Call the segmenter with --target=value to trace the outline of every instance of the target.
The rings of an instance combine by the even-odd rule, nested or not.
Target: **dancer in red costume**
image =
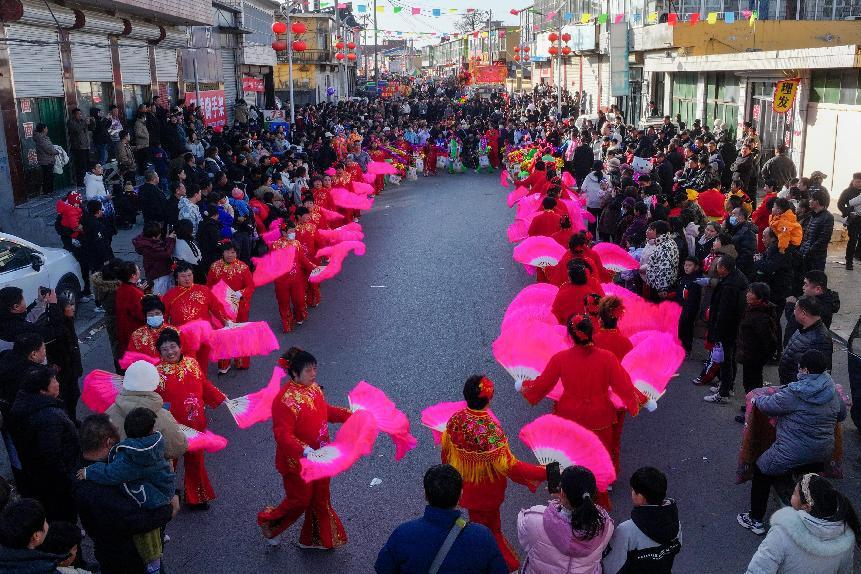
[[[300,476],[302,458],[329,442],[328,422],[344,423],[351,414],[348,409],[334,406],[327,403],[322,390],[317,384],[317,361],[311,354],[294,347],[288,350],[278,362],[290,376],[273,401],[272,412],[273,429],[276,445],[275,467],[282,476],[285,498],[277,507],[267,507],[259,513],[257,519],[263,535],[271,545],[278,545],[281,533],[304,515],[299,544],[301,548],[333,549],[346,544],[347,538],[343,526],[330,501],[330,479],[326,478],[306,483]]]
[[[275,292],[283,331],[286,333],[291,332],[294,326],[302,324],[307,317],[306,291],[307,279],[314,266],[305,255],[301,245],[296,239],[295,224],[288,220],[281,225],[281,237],[270,246],[271,250],[283,249],[291,246],[297,248],[293,266],[289,272],[275,280]]]
[[[383,162],[388,159],[388,155],[384,150],[380,148],[381,144],[379,138],[375,136],[371,136],[371,149],[369,150],[369,154],[372,160],[376,162]],[[380,193],[383,189],[385,185],[385,176],[380,174],[375,177],[374,186],[376,193]]]
[[[567,279],[567,263],[573,259],[580,259],[588,262],[590,273],[589,277],[590,283],[597,286],[595,292],[603,294],[603,290],[600,286],[601,282],[612,280],[612,274],[606,271],[600,258],[589,245],[592,237],[584,230],[572,235],[568,243],[568,250],[557,265],[546,270],[546,275],[549,283],[560,287]]]
[[[490,149],[489,158],[491,165],[494,169],[499,169],[500,165],[499,148],[499,144],[500,132],[494,127],[492,127],[487,129],[484,135],[487,141],[489,149]]]
[[[585,262],[573,258],[568,264],[568,270],[569,280],[561,286],[553,302],[551,310],[561,325],[565,325],[572,315],[585,313],[586,307],[586,297],[595,292],[596,285],[589,281],[589,273]],[[597,295],[603,295],[602,289]],[[597,284],[597,290],[602,288]]]
[[[468,510],[470,520],[488,527],[494,535],[510,571],[516,571],[519,567],[519,561],[513,548],[501,531],[500,507],[504,499],[508,479],[526,485],[533,493],[539,484],[546,479],[546,467],[525,463],[516,459],[510,450],[507,438],[502,428],[490,415],[487,410],[494,393],[493,381],[483,376],[472,376],[465,382],[463,395],[467,403],[467,408],[457,412],[449,419],[441,441],[442,450],[441,455],[442,462],[453,465],[463,476],[463,489],[460,505]]]
[[[314,224],[317,229],[329,229],[330,227],[327,221],[323,215],[319,207],[316,205],[312,194],[308,193],[302,195],[302,205],[309,211],[310,217],[310,221]]]
[[[549,184],[546,174],[544,161],[538,160],[535,164],[533,171],[528,177],[518,182],[518,184],[527,188],[533,193],[545,194]]]
[[[575,344],[570,348],[554,355],[538,379],[524,381],[519,389],[527,400],[534,405],[546,396],[561,378],[563,393],[554,408],[554,414],[573,421],[595,433],[611,454],[613,446],[613,426],[617,420],[616,409],[608,396],[611,390],[619,396],[630,414],[637,415],[640,406],[646,402],[632,383],[629,376],[613,353],[595,346],[593,340],[593,324],[586,315],[576,315],[567,321],[569,335]],[[609,498],[603,493],[601,504],[609,503]]]
[[[546,197],[541,201],[542,212],[535,216],[530,224],[528,231],[528,236],[545,236],[549,237],[561,229],[560,222],[560,215],[554,210],[558,202],[552,198]]]
[[[296,239],[299,242],[306,257],[312,264],[317,265],[319,261],[316,256],[320,243],[316,227],[311,220],[310,211],[304,207],[300,207],[296,209],[295,216],[297,220],[296,231]],[[307,282],[307,304],[312,308],[316,307],[321,301],[320,284]]]
[[[170,404],[170,412],[178,422],[199,431],[204,431],[208,427],[204,407],[217,408],[227,397],[207,379],[205,373],[194,358],[182,356],[179,333],[171,329],[166,329],[159,337],[156,344],[160,353],[161,361],[157,367],[160,378],[159,386],[156,390],[166,404]],[[208,508],[208,501],[214,500],[216,496],[206,470],[203,451],[188,452],[183,455],[184,473],[185,502],[192,508],[203,509]]]
[[[132,332],[127,351],[139,353],[156,358],[160,356],[156,343],[162,332],[166,329],[179,330],[164,321],[165,304],[155,295],[144,296],[141,303],[143,312],[145,316],[146,324]]]
[[[574,233],[570,218],[570,217],[566,215],[560,218],[560,230],[555,232],[550,236],[562,246],[567,248],[570,240]]]
[[[236,291],[239,298],[236,322],[243,323],[249,321],[251,301],[255,288],[251,272],[247,264],[239,260],[236,246],[229,240],[225,239],[220,242],[219,247],[222,258],[212,263],[207,275],[207,285],[210,289],[222,280],[231,290]],[[250,365],[250,357],[239,357],[234,360],[236,368],[241,370],[248,369]],[[226,374],[231,368],[231,359],[223,359],[218,361],[219,374]]]
[[[438,156],[438,149],[433,141],[430,137],[425,144],[423,149],[425,153],[424,166],[424,176],[436,176]]]
[[[594,335],[595,346],[610,351],[621,361],[627,353],[634,349],[630,339],[619,331],[617,325],[625,310],[622,300],[616,296],[607,296],[602,299],[598,306],[598,315],[602,326]],[[620,468],[619,464],[620,456],[621,440],[625,418],[625,410],[616,410],[616,420],[613,426],[613,433],[611,447],[609,451],[618,476]],[[637,390],[639,404],[645,403],[648,399]]]
[[[168,291],[162,298],[166,311],[166,320],[171,324],[179,327],[191,321],[200,320],[211,322],[211,316],[223,323],[230,323],[220,302],[216,300],[210,289],[203,285],[193,284],[193,269],[187,262],[181,261],[176,264],[175,274],[177,285]],[[205,374],[209,363],[210,346],[204,342],[194,355]]]
[[[311,181],[312,187],[311,191],[316,205],[321,208],[331,210],[336,210],[333,199],[331,195],[331,179],[328,175],[323,178],[316,176]],[[328,185],[325,185],[325,183],[328,179]]]

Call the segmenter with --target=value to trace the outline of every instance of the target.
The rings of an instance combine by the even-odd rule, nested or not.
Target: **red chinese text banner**
[[[224,90],[208,90],[199,92],[200,98],[199,106],[203,109],[204,115],[204,123],[206,126],[219,127],[223,127],[227,124],[227,119],[225,103],[225,95]],[[196,103],[197,94],[194,92],[186,92],[186,103]]]

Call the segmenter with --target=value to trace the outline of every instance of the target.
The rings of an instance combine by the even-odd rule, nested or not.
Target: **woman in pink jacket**
[[[551,500],[547,506],[538,505],[520,512],[518,518],[518,539],[527,554],[521,574],[602,574],[601,559],[614,531],[614,524],[606,510],[594,502],[597,492],[596,480],[592,472],[585,467],[571,466],[564,470],[561,477],[561,489],[558,499]]]

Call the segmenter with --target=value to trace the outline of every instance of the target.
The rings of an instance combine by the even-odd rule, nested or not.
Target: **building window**
[[[861,95],[859,95],[859,69],[830,69],[828,70],[814,70],[812,74],[811,83],[810,101],[817,103],[855,105],[861,105]]]
[[[697,116],[696,94],[697,90],[697,73],[693,72],[678,73],[673,77],[672,94],[672,115],[680,115],[682,122],[689,126]]]
[[[107,113],[109,106],[114,102],[113,91],[113,85],[109,82],[76,82],[75,84],[77,95],[78,107],[82,109],[87,116],[91,108],[98,108]]]
[[[125,115],[128,120],[135,119],[139,105],[151,100],[151,85],[124,84],[123,88]]]

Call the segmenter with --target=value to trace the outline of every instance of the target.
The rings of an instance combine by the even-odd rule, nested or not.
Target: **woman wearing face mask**
[[[178,422],[199,431],[206,431],[207,425],[204,407],[217,408],[227,397],[209,381],[204,370],[194,358],[183,356],[180,345],[180,336],[175,330],[165,329],[156,342],[161,361],[157,367],[159,378],[159,384],[156,390],[166,404],[170,404],[170,412]],[[203,451],[186,452],[184,459],[185,491],[184,500],[192,509],[207,510],[209,501],[216,498],[205,467]]]
[[[747,574],[779,573],[783,574],[806,573],[824,573],[848,574],[853,571],[853,549],[861,540],[861,526],[856,512],[848,498],[834,489],[828,481],[816,474],[809,473],[802,476],[796,484],[791,500],[791,506],[780,509],[771,516],[771,528],[748,565]]]
[[[571,466],[562,471],[559,496],[545,505],[538,505],[520,511],[518,518],[518,538],[527,555],[521,572],[525,574],[574,573],[592,573],[601,571],[601,559],[614,531],[614,523],[607,511],[595,502],[597,495],[596,479],[590,470],[581,466]]]
[[[307,277],[315,267],[305,255],[300,243],[296,238],[295,224],[288,220],[281,225],[281,237],[270,246],[271,250],[294,248],[296,253],[293,266],[289,272],[275,279],[275,292],[284,333],[291,332],[294,326],[302,324],[307,317],[306,289]]]
[[[156,342],[163,331],[168,328],[179,330],[164,321],[165,305],[156,295],[144,296],[141,302],[142,309],[145,316],[146,325],[135,330],[132,334],[129,342],[128,351],[143,354],[155,358],[159,358],[159,352],[156,346]]]

